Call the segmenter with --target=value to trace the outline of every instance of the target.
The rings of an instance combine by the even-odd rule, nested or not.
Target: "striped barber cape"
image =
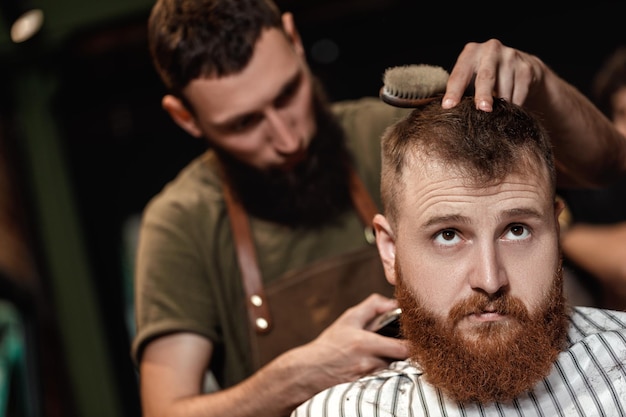
[[[519,396],[511,403],[491,403],[487,404],[469,403],[460,404],[444,397],[441,392],[426,382],[419,367],[407,361],[394,362],[385,370],[350,383],[341,384],[321,392],[294,410],[291,417],[379,417],[396,416],[461,417],[488,416],[553,417],[557,416],[626,417],[626,313],[587,307],[573,307],[571,313],[568,334],[568,348],[560,354],[550,374],[536,385],[531,391]]]

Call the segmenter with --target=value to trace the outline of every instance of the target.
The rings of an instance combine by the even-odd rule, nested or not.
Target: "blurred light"
[[[37,34],[43,25],[44,15],[41,9],[31,7],[28,3],[28,0],[0,0],[0,11],[10,29],[10,37],[13,42],[18,43],[24,42]]]
[[[339,47],[336,42],[331,39],[325,39],[321,39],[315,42],[314,43],[311,48],[311,56],[313,60],[319,63],[324,64],[330,64],[334,62],[339,58],[340,52]]]
[[[32,37],[39,31],[43,24],[44,16],[42,10],[38,9],[33,9],[26,12],[16,19],[12,26],[11,25],[10,35],[13,42],[18,43],[24,42]]]

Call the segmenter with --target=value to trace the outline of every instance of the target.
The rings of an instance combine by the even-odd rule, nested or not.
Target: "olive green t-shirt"
[[[190,332],[209,338],[215,347],[211,368],[221,387],[226,388],[248,377],[254,370],[250,353],[244,292],[214,154],[209,151],[195,159],[146,206],[142,217],[135,269],[135,310],[137,331],[132,348],[133,361],[138,365],[144,346],[156,337],[175,332]],[[367,246],[358,212],[353,210],[345,213],[331,225],[314,230],[292,228],[254,218],[250,218],[261,274],[265,285],[283,275],[318,261]],[[380,209],[380,138],[385,128],[406,113],[406,109],[399,109],[385,104],[376,98],[360,99],[333,104],[333,109],[345,131],[348,147],[354,158],[355,168]]]

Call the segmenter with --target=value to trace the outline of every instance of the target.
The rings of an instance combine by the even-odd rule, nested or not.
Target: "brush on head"
[[[441,96],[445,91],[449,74],[443,67],[421,64],[418,65],[409,65],[393,67],[386,69],[383,78],[383,86],[380,90],[380,97],[384,102],[397,107],[404,107],[409,108],[418,107],[431,101]]]

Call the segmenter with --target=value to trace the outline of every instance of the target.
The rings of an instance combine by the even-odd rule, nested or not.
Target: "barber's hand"
[[[364,375],[385,367],[393,360],[405,359],[409,356],[406,341],[396,338],[383,336],[363,328],[378,315],[397,307],[396,301],[377,294],[373,294],[357,305],[348,309],[330,326],[313,341],[291,352],[298,355],[305,364],[304,368],[309,372],[310,383],[317,384],[319,391],[336,384],[354,380]]]
[[[506,46],[496,39],[492,39],[482,43],[467,43],[458,58],[450,74],[442,104],[443,108],[451,108],[457,105],[473,79],[476,108],[486,111],[492,111],[493,97],[499,97],[519,105],[523,105],[533,86],[541,81],[546,68],[545,64],[537,57]]]

